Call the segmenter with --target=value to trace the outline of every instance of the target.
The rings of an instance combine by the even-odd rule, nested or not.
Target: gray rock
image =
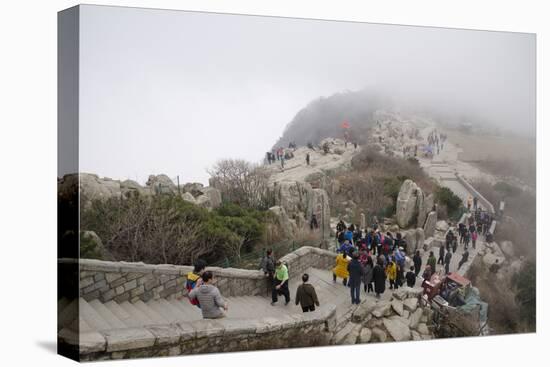
[[[369,343],[372,337],[372,331],[368,328],[363,328],[360,333],[359,336],[358,342],[361,343]]]
[[[449,228],[447,221],[442,220],[438,220],[436,224],[436,231],[441,232],[445,235],[447,232]]]
[[[411,332],[412,340],[414,341],[418,341],[423,340],[423,339],[420,334],[420,333],[416,332],[418,331],[412,330]]]
[[[221,194],[220,190],[217,189],[212,187],[204,187],[206,188],[201,188],[197,191],[199,191],[204,195],[208,197],[210,202],[209,207],[213,209],[218,207],[221,206],[222,201]]]
[[[400,316],[404,315],[403,314],[403,302],[399,300],[396,299],[391,302],[391,306],[394,311]]]
[[[415,312],[418,306],[418,299],[416,298],[407,298],[403,303],[403,305],[404,309],[410,312]]]
[[[395,291],[392,293],[392,297],[398,300],[403,300],[407,298],[407,292],[405,288],[399,288],[399,289]]]
[[[195,198],[196,202],[196,204],[204,208],[208,208],[211,209],[212,207],[211,202],[209,196],[205,195],[200,195]]]
[[[385,318],[383,321],[385,326],[392,338],[396,341],[405,341],[411,339],[411,334],[408,325],[396,319]]]
[[[352,321],[355,322],[360,322],[364,321],[368,314],[369,315],[376,307],[376,303],[375,301],[371,299],[367,299],[365,302],[360,304],[354,311],[352,315]]]
[[[413,220],[417,220],[418,212],[418,203],[423,201],[423,194],[421,189],[411,180],[407,178],[402,185],[399,192],[396,204],[396,215],[397,223],[401,228],[405,228],[412,224]]]
[[[495,263],[498,259],[498,263],[501,265],[504,263],[505,259],[503,256],[498,256],[491,253],[489,253],[483,256],[483,263],[488,267],[489,267]]]
[[[191,203],[196,204],[197,204],[195,199],[191,193],[187,192],[186,192],[181,195],[182,199]]]
[[[503,253],[509,258],[514,257],[515,254],[514,247],[513,243],[510,241],[503,241],[500,243],[500,247]]]
[[[437,220],[437,212],[433,211],[428,214],[426,221],[424,225],[424,232],[426,237],[432,237],[434,234],[436,226]]]
[[[164,174],[158,175],[150,175],[145,185],[150,188],[153,193],[157,194],[161,193],[165,193],[176,194],[177,192],[177,187],[173,182],[168,176]]]
[[[376,310],[372,311],[372,315],[377,318],[379,318],[392,315],[391,314],[391,303],[390,303],[386,301],[382,301],[377,304]]]
[[[381,329],[376,327],[372,329],[372,337],[374,337],[374,340],[380,342],[386,342],[387,338],[387,336],[386,332]]]
[[[416,329],[418,326],[423,316],[423,312],[421,308],[417,308],[414,312],[413,311],[409,317],[409,327],[413,329]]]
[[[419,324],[418,324],[417,328],[416,328],[419,333],[423,335],[429,335],[430,333],[428,328],[426,324],[425,323],[421,323]]]

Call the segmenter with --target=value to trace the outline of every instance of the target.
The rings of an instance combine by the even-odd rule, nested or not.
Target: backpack
[[[199,279],[201,278],[200,275],[196,274],[190,271],[187,275],[186,290],[187,288],[188,293],[195,288]],[[199,299],[190,299],[190,303],[192,304],[200,307],[198,300]]]

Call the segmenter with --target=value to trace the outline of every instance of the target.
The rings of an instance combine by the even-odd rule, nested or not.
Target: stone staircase
[[[187,297],[167,299],[155,299],[144,302],[140,300],[133,303],[126,301],[119,303],[113,300],[104,303],[97,299],[87,301],[82,297],[71,302],[64,298],[59,299],[58,305],[61,310],[58,326],[59,330],[65,328],[83,333],[96,332],[108,332],[113,330],[190,322],[202,320],[200,309],[190,303]],[[273,318],[283,318],[290,315],[302,314],[302,309],[293,302],[297,286],[301,283],[301,279],[290,279],[291,303],[285,306],[283,297],[279,297],[279,301],[274,306],[270,306],[271,298],[266,296],[251,296],[227,297],[228,310],[225,318],[215,320],[220,323],[232,323],[236,320],[241,320]],[[333,283],[331,271],[313,268],[309,268],[306,272],[310,275],[310,282],[316,289],[321,305],[320,310],[330,306],[336,306],[337,325],[343,325],[348,319],[354,308],[351,304],[350,299],[349,288],[342,285],[341,281]],[[75,319],[76,302],[78,301],[79,319]]]

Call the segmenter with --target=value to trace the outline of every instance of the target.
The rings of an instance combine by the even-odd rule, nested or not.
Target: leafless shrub
[[[251,208],[262,209],[267,209],[274,204],[274,196],[268,185],[270,176],[269,170],[262,166],[253,164],[244,160],[236,159],[225,159],[217,162],[208,172],[211,176],[211,184],[220,190],[224,200]]]

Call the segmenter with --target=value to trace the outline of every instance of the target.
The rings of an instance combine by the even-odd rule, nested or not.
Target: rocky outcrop
[[[424,231],[425,237],[432,237],[434,234],[436,228],[437,218],[437,212],[433,211],[428,214],[424,226]]]
[[[281,225],[291,225],[284,229],[285,233],[295,233],[296,229],[304,229],[308,228],[313,214],[315,214],[319,228],[325,228],[325,236],[328,235],[330,228],[330,203],[328,195],[324,189],[313,189],[309,183],[297,181],[282,181],[274,184],[276,207],[283,208],[288,220],[283,217],[280,209],[270,209],[283,220],[280,220]]]
[[[500,244],[500,248],[505,255],[510,258],[513,258],[515,254],[514,247],[513,243],[510,241],[502,241]]]
[[[145,185],[150,188],[152,192],[156,194],[163,193],[175,194],[179,191],[176,186],[173,182],[168,176],[164,174],[158,175],[150,175]]]
[[[429,312],[420,304],[419,299],[423,289],[417,289],[406,287],[402,287],[392,293],[390,300],[377,300],[369,298],[359,305],[353,312],[351,316],[351,323],[344,326],[339,333],[340,335],[339,340],[351,342],[345,338],[346,333],[350,333],[353,331],[352,339],[359,343],[394,341],[404,341],[414,339],[420,340],[434,338],[429,329],[428,324],[430,319]],[[361,330],[356,329],[353,325],[363,325]]]
[[[407,178],[402,185],[399,192],[396,204],[396,214],[397,224],[402,228],[406,228],[412,225],[423,226],[423,220],[425,219],[424,204],[424,195],[421,189],[411,180]]]
[[[202,195],[197,196],[199,197],[204,196],[208,197],[209,207],[210,208],[216,208],[220,206],[222,202],[221,194],[220,190],[217,189],[212,187],[200,187],[202,188],[196,190]]]
[[[283,207],[279,206],[274,206],[268,209],[274,215],[276,224],[278,229],[282,230],[282,235],[286,238],[293,238],[297,232],[297,228],[296,223],[289,218],[286,211]]]
[[[107,178],[100,178],[94,174],[81,173],[79,181],[80,185],[80,198],[81,204],[85,207],[91,206],[91,201],[96,199],[105,200],[111,197],[121,197],[122,194],[120,182]],[[75,179],[78,176],[74,175]]]

